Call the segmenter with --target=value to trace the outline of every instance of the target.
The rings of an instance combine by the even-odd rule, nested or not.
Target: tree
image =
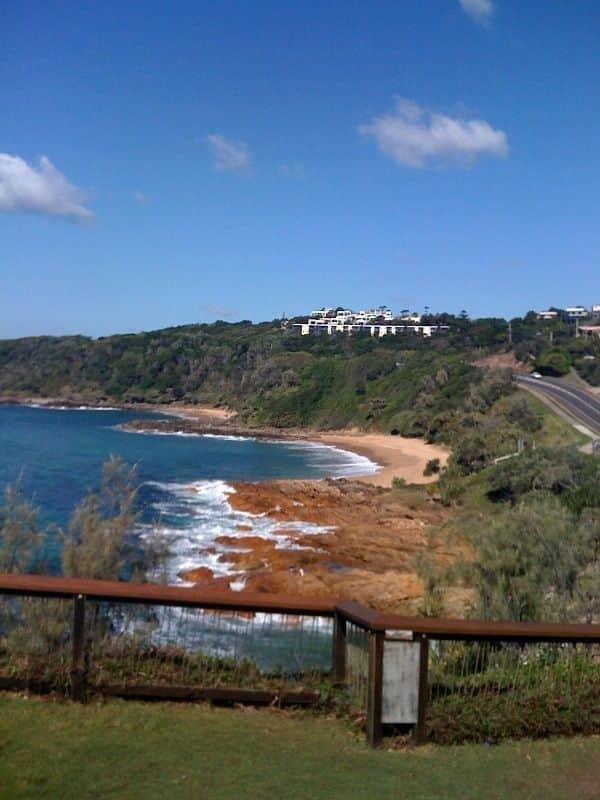
[[[142,540],[133,538],[134,530],[140,514],[135,508],[137,490],[135,484],[137,471],[135,467],[130,467],[117,457],[111,456],[102,468],[102,479],[100,489],[96,492],[90,492],[75,509],[66,532],[62,532],[63,542],[62,566],[65,576],[116,580],[132,577],[143,580],[148,574],[155,574],[164,563],[167,553],[159,536]]]
[[[561,376],[568,373],[571,365],[570,360],[567,354],[561,350],[546,350],[536,360],[536,367],[542,374],[552,376]]]
[[[0,572],[10,573],[15,572],[21,573],[29,571],[37,558],[42,536],[38,526],[38,512],[31,504],[23,498],[20,487],[20,482],[13,486],[7,486],[4,492],[4,504],[0,509]]]

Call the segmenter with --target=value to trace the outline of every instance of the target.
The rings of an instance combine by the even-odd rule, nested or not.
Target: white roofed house
[[[574,321],[580,319],[586,318],[591,313],[588,309],[583,306],[579,305],[565,308],[565,315],[569,321]]]
[[[539,320],[544,320],[548,321],[558,319],[560,313],[556,310],[545,310],[536,312],[536,318]]]

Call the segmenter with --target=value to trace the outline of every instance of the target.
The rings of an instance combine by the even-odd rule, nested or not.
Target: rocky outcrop
[[[202,579],[203,584],[223,588],[244,579],[244,591],[292,594],[316,597],[335,596],[358,601],[381,610],[411,614],[419,612],[425,587],[416,570],[416,556],[427,554],[439,564],[448,564],[457,557],[456,547],[450,547],[443,536],[430,537],[431,531],[439,529],[447,518],[447,511],[424,491],[416,489],[407,495],[356,481],[338,480],[311,481],[310,480],[233,483],[235,491],[228,499],[235,509],[255,515],[264,515],[280,523],[276,533],[286,537],[288,545],[252,534],[220,537],[215,542],[227,548],[221,559],[235,566],[235,575],[211,580]],[[289,525],[300,522],[332,527],[329,532],[303,533],[301,525]],[[187,580],[195,580],[193,569],[180,576]]]

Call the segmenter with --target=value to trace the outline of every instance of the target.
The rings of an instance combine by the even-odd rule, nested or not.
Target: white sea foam
[[[381,466],[367,457],[332,445],[305,440],[292,440],[284,442],[287,447],[303,451],[309,465],[335,477],[350,477],[356,475],[372,474],[380,470]],[[275,440],[265,440],[270,442]]]
[[[171,555],[168,567],[168,578],[170,582],[181,582],[179,574],[197,567],[208,567],[216,577],[238,574],[239,570],[227,555],[233,552],[249,552],[240,541],[240,546],[218,542],[218,538],[226,536],[233,540],[252,536],[273,542],[277,549],[310,550],[315,548],[297,542],[293,534],[306,536],[326,533],[333,530],[333,526],[323,526],[301,521],[276,521],[264,514],[254,514],[233,509],[228,500],[235,489],[222,480],[203,480],[190,483],[168,482],[147,482],[162,496],[152,504],[164,521],[160,527],[169,547]],[[153,527],[143,530],[142,536],[152,536]],[[244,530],[238,529],[243,524]]]
[[[228,441],[235,441],[252,442],[256,441],[256,437],[224,434],[194,432],[183,430],[165,430],[154,428],[135,429],[122,425],[118,425],[114,428],[123,432],[146,435],[173,437],[173,436],[203,439],[214,439]]]
[[[142,435],[175,437],[199,438],[199,434],[182,430],[168,431],[153,428],[135,429],[120,424],[113,427],[121,432]]]
[[[94,406],[82,405],[78,406],[64,405],[58,405],[42,403],[26,403],[25,406],[30,408],[60,411],[98,411],[102,412],[107,411],[121,411],[122,409],[118,407],[100,406]]]
[[[197,434],[202,438],[213,439],[217,439],[229,441],[244,441],[255,442],[257,437],[224,434],[206,433]]]

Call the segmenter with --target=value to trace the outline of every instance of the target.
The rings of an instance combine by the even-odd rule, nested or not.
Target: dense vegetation
[[[543,374],[551,376],[561,376],[567,374],[573,367],[584,380],[593,385],[600,386],[600,338],[575,337],[575,326],[560,319],[552,321],[536,321],[534,312],[530,312],[523,319],[513,320],[513,338],[515,354],[519,359],[533,361],[536,368]]]
[[[478,618],[495,619],[600,622],[600,458],[582,453],[574,446],[556,445],[526,451],[504,462],[490,465],[468,476],[462,474],[453,458],[442,476],[438,487],[442,501],[455,507],[447,527],[447,535],[458,538],[465,546],[465,557],[450,567],[436,571],[425,559],[421,569],[428,586],[425,609],[427,613],[443,613],[448,588],[462,585],[470,590],[470,614]]]
[[[209,403],[233,408],[250,424],[339,428],[350,424],[452,443],[469,427],[477,426],[496,400],[512,391],[507,375],[490,378],[476,364],[483,357],[508,350],[508,323],[502,319],[478,319],[440,315],[428,321],[450,323],[451,333],[425,340],[409,335],[376,339],[366,336],[301,337],[290,329],[282,331],[278,322],[255,324],[248,322],[184,326],[145,333],[105,337],[95,340],[80,336],[32,338],[0,341],[0,397],[55,397],[114,403],[165,402]],[[559,322],[539,323],[532,314],[511,322],[514,353],[521,360],[552,374],[561,374],[574,365],[592,382],[600,381],[600,343],[573,338],[572,326]],[[513,407],[505,421],[514,425],[510,434],[494,431],[492,439],[530,433],[535,420],[527,420]],[[460,419],[465,411],[471,418]]]

